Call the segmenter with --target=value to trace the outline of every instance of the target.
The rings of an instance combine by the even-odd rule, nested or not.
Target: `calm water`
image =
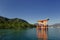
[[[9,30],[3,29],[5,30],[0,30],[0,40],[40,40],[42,39],[38,39],[38,36],[36,35],[38,35],[36,31],[36,28],[32,28],[32,29],[25,30],[20,32],[21,31],[15,31]],[[46,40],[60,40],[60,28],[48,28],[48,31],[46,32],[44,32],[45,38],[46,36]],[[42,34],[43,34],[43,33],[39,33]],[[40,35],[39,38],[40,37],[41,37]],[[44,39],[43,38],[43,40],[44,40]]]

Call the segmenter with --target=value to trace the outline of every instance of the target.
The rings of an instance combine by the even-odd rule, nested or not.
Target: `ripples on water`
[[[0,40],[39,40],[37,35],[36,28],[32,28],[32,29],[25,30],[21,32],[20,31],[13,31],[8,29],[3,29],[3,30],[0,30]],[[48,30],[47,33],[46,32],[44,32],[45,34],[44,35],[48,38],[46,40],[60,40],[60,28],[48,28]],[[43,37],[40,34],[42,34],[42,33],[39,33],[40,37]],[[45,35],[45,34],[47,34]],[[46,35],[47,35],[47,36]],[[41,39],[40,40],[41,40]]]

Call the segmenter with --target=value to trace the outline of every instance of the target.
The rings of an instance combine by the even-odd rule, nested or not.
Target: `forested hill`
[[[0,29],[20,29],[33,28],[35,26],[22,19],[16,18],[11,18],[11,19],[1,16],[0,17]]]

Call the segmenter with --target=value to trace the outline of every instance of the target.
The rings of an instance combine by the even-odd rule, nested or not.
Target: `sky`
[[[20,18],[25,20],[29,22],[30,23],[35,24],[33,23],[37,23],[38,20],[46,19],[49,18],[50,19],[48,23],[49,24],[51,24],[60,23],[60,0],[0,0],[0,16],[6,17],[9,18]]]

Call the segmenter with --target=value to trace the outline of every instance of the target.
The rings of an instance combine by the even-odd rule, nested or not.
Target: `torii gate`
[[[47,20],[38,20],[37,30],[37,34],[38,40],[42,40],[40,39],[44,40],[47,40],[47,36],[48,37],[46,32],[48,29],[47,23],[49,19],[45,19]]]
[[[49,19],[45,19],[47,20],[38,20],[37,30],[38,29],[43,29],[41,28],[45,29],[48,28],[47,23]]]

